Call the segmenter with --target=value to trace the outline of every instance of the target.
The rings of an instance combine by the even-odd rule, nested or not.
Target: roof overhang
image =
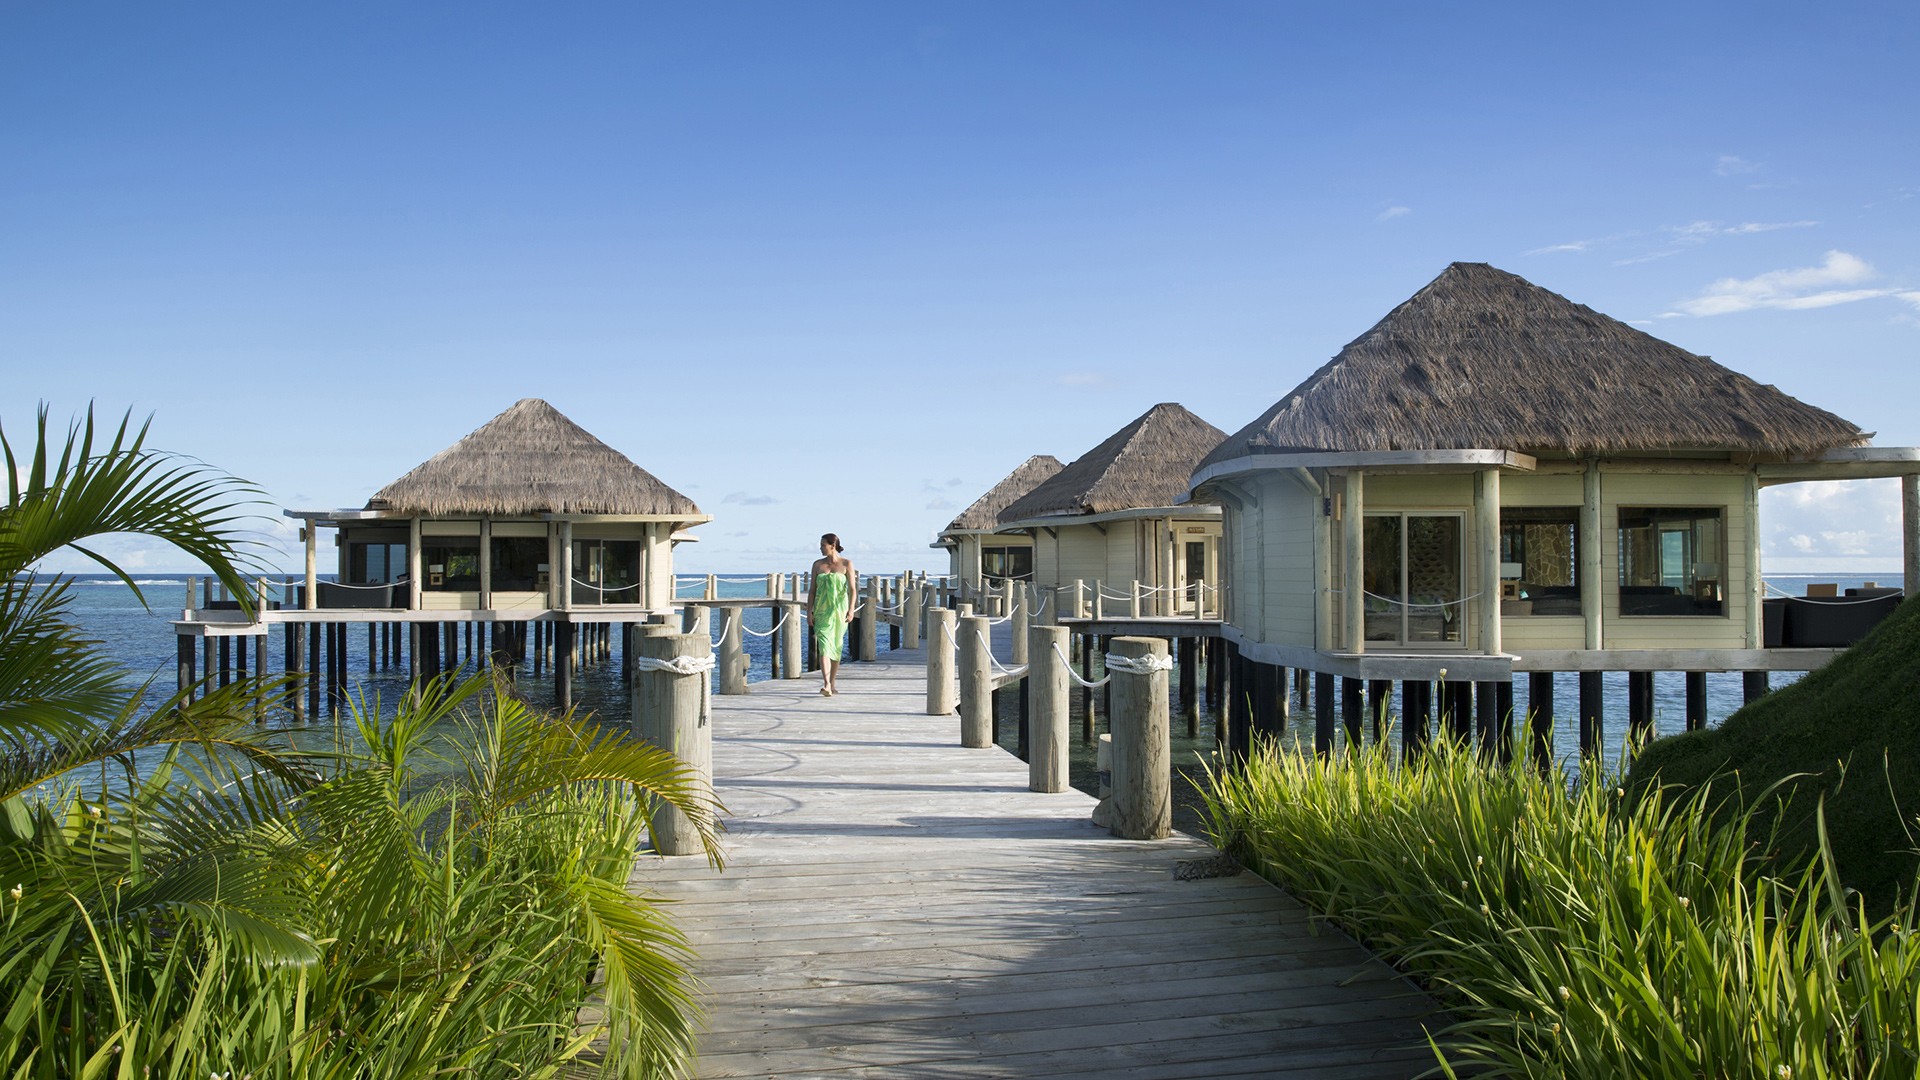
[[[1819,457],[1805,460],[1756,464],[1755,470],[1762,486],[1805,481],[1889,478],[1920,474],[1920,447],[1848,447],[1829,451]]]
[[[1197,470],[1190,479],[1190,490],[1213,480],[1256,471],[1310,469],[1351,470],[1359,469],[1377,473],[1427,473],[1472,472],[1495,468],[1526,472],[1534,471],[1538,464],[1535,457],[1518,451],[1497,449],[1450,449],[1442,450],[1346,451],[1313,451],[1257,453],[1220,461]]]
[[[1048,528],[1101,524],[1116,521],[1171,517],[1180,518],[1216,518],[1221,516],[1221,508],[1205,505],[1177,505],[1159,507],[1133,508],[1097,514],[1066,513],[1041,516],[1003,523],[994,531],[1002,533],[1025,529]]]
[[[426,515],[382,509],[287,510],[282,511],[285,517],[304,520],[316,525],[332,525],[373,521],[405,521],[418,517],[434,520],[476,520],[486,517],[502,520],[510,519],[602,523],[671,523],[677,527],[690,527],[711,522],[713,516],[704,514],[628,515],[565,514],[494,515],[478,513],[464,513],[445,515]]]

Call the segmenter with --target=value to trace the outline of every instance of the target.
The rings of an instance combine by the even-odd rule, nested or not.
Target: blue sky
[[[683,568],[750,572],[805,563],[818,532],[838,530],[866,568],[937,567],[931,533],[1032,452],[1074,457],[1156,402],[1176,399],[1228,431],[1241,426],[1453,260],[1487,261],[1857,421],[1885,445],[1920,445],[1920,139],[1915,138],[1920,9],[1912,5],[1284,5],[1280,3],[157,5],[9,2],[0,17],[0,423],[24,433],[35,405],[155,414],[156,441],[259,482],[277,507],[350,506],[522,397],[541,396],[715,514]],[[1897,566],[1897,486],[1882,482],[1770,491],[1763,509],[1770,570]],[[117,550],[156,570],[178,561],[130,544]]]

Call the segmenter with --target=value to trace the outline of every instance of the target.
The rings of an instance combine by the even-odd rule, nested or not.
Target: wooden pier
[[[813,679],[755,683],[748,695],[713,698],[715,788],[728,807],[725,871],[716,872],[698,857],[642,857],[631,881],[636,891],[674,901],[669,910],[694,943],[706,1017],[695,1074],[702,1077],[842,1076],[1410,1077],[1433,1063],[1421,1025],[1434,1019],[1434,1003],[1337,930],[1314,923],[1298,903],[1252,874],[1183,879],[1177,867],[1218,869],[1211,846],[1180,834],[1162,841],[1121,841],[1090,823],[1095,799],[1079,792],[1031,793],[1027,766],[998,748],[962,749],[959,717],[926,715],[925,654],[905,649],[844,669],[838,697],[822,698]]]

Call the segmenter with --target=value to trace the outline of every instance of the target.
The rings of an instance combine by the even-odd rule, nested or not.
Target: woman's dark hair
[[[821,536],[821,544],[831,544],[836,553],[844,553],[844,548],[836,533],[826,533]]]

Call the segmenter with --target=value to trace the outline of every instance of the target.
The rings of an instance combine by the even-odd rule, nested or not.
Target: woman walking
[[[842,556],[844,549],[835,533],[826,533],[820,539],[821,557],[811,565],[810,613],[815,650],[822,672],[821,696],[832,696],[837,693],[837,674],[843,652],[847,627],[852,617],[852,602],[857,593],[857,577],[851,562]]]

